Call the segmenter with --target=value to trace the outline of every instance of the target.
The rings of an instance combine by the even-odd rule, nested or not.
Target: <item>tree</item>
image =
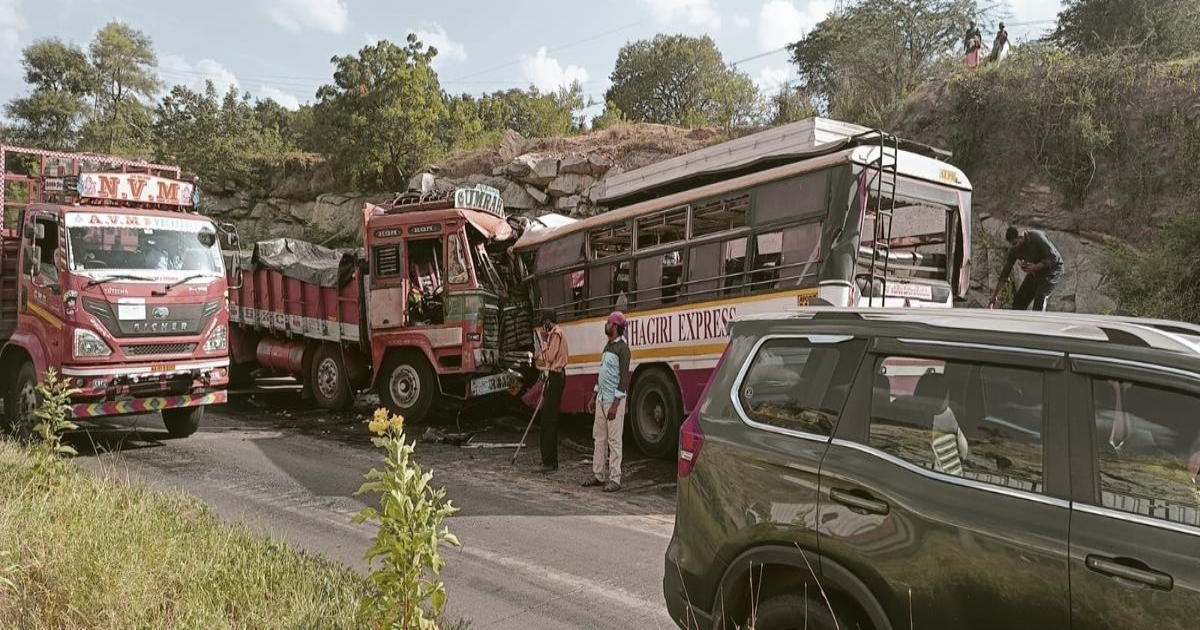
[[[427,48],[411,33],[404,48],[385,40],[362,48],[357,56],[334,56],[331,61],[336,67],[333,84],[322,86],[318,91],[314,116],[318,141],[337,166],[349,173],[354,184],[375,189],[398,190],[404,187],[407,178],[441,149],[438,126],[447,118],[448,112],[437,76],[430,64],[438,52],[432,47]]]
[[[152,123],[151,108],[145,102],[153,98],[162,85],[154,71],[158,61],[150,38],[145,34],[123,23],[114,21],[107,24],[99,31],[90,46],[92,72],[96,82],[95,99],[95,112],[85,133],[89,147],[113,153],[139,152],[150,144],[149,128]]]
[[[969,20],[986,18],[988,11],[981,12],[975,0],[858,0],[835,9],[803,39],[789,46],[793,62],[797,67],[803,89],[814,97],[823,113],[839,119],[874,127],[886,126],[910,92],[932,75],[938,62],[961,49],[961,37]]]
[[[10,133],[14,141],[54,150],[68,150],[76,147],[79,139],[79,131],[87,111],[86,99],[91,89],[89,64],[85,53],[77,46],[55,39],[46,39],[35,42],[23,50],[22,61],[25,82],[33,88],[27,96],[15,98],[5,106],[5,111],[15,124]]]
[[[772,126],[783,125],[816,116],[818,113],[810,95],[802,89],[785,82],[776,93],[775,92],[765,99],[764,110],[765,121]]]
[[[625,115],[616,104],[610,101],[605,104],[604,109],[601,114],[594,117],[591,122],[591,130],[597,131],[614,127],[627,122]]]
[[[1200,5],[1194,0],[1067,0],[1063,9],[1059,14],[1057,28],[1050,38],[1064,48],[1080,53],[1091,54],[1127,49],[1136,49],[1155,59],[1164,59],[1191,55],[1200,47]]]
[[[753,110],[757,92],[749,77],[726,64],[714,41],[709,37],[668,36],[660,34],[653,39],[634,42],[621,47],[611,78],[612,84],[604,97],[633,121],[692,126],[719,125],[730,126],[744,122]]]

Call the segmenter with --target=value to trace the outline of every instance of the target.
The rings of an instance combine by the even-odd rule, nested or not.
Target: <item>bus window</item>
[[[573,265],[584,261],[584,233],[577,233],[564,236],[560,239],[552,240],[539,247],[537,251],[536,269],[540,271],[550,271]]]
[[[648,308],[676,302],[680,293],[683,277],[683,250],[676,250],[671,252],[656,254],[640,259],[637,264],[635,299],[635,308]]]
[[[755,253],[750,282],[751,291],[755,292],[794,288],[815,284],[816,263],[820,258],[820,248],[822,229],[822,223],[810,223],[777,231],[757,235]]]
[[[593,267],[588,272],[587,284],[588,298],[586,309],[587,315],[603,315],[614,309],[623,310],[628,307],[629,299],[629,285],[631,264],[628,260],[618,263],[605,264]]]
[[[948,280],[948,237],[954,224],[956,208],[934,201],[943,192],[938,188],[912,182],[902,182],[894,200],[886,194],[880,202],[875,188],[871,189],[863,210],[859,265],[869,266],[876,230],[874,212],[875,207],[893,208],[888,253],[888,272],[890,276],[942,280]]]
[[[617,225],[594,230],[589,235],[591,258],[596,259],[627,253],[632,249],[632,232],[627,222]]]
[[[569,275],[555,274],[538,279],[537,285],[540,307],[558,312],[567,302],[569,279]]]
[[[749,195],[744,195],[734,198],[711,202],[693,208],[692,231],[693,239],[716,233],[738,229],[746,225],[746,215],[750,205]]]
[[[569,273],[568,277],[570,285],[570,303],[572,312],[576,314],[582,314],[584,310],[585,270],[579,269]]]
[[[822,170],[764,185],[756,189],[753,207],[752,224],[757,226],[781,221],[794,220],[806,217],[824,216],[827,212],[826,192],[829,179],[829,170]]]
[[[637,220],[637,249],[643,249],[659,245],[687,240],[687,220],[688,208],[685,206],[669,210],[663,213]]]
[[[742,283],[742,274],[744,270],[747,238],[743,237],[720,242],[713,242],[693,247],[689,255],[687,296],[701,300],[714,299],[719,295],[727,296],[736,294]]]

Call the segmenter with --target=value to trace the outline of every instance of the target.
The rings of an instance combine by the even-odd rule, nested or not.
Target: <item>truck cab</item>
[[[505,216],[499,192],[483,185],[438,195],[409,195],[383,205],[366,204],[363,211],[364,241],[369,272],[366,283],[368,323],[374,383],[384,403],[397,412],[422,417],[438,398],[468,399],[508,389],[512,378],[504,369],[529,344],[528,309],[504,277],[507,247],[516,236]]]
[[[0,369],[8,429],[21,437],[32,433],[37,384],[51,367],[68,381],[73,389],[71,416],[77,419],[161,412],[169,434],[180,438],[196,431],[206,405],[224,403],[228,375],[228,324],[227,285],[219,240],[225,229],[193,211],[199,195],[192,183],[155,175],[155,170],[83,171],[75,160],[58,186],[64,193],[17,205],[15,227],[0,234],[0,286],[11,289],[0,293]]]

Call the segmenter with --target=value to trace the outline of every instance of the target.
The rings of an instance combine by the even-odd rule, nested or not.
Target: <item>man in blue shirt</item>
[[[615,492],[621,490],[621,473],[622,445],[625,405],[629,382],[630,349],[624,337],[627,324],[624,314],[615,310],[608,318],[605,324],[605,331],[608,341],[601,356],[601,364],[595,391],[593,436],[594,440],[593,475],[583,483],[583,487],[595,487],[603,485],[604,492]]]
[[[1032,304],[1032,310],[1045,312],[1047,298],[1064,276],[1065,265],[1059,252],[1043,231],[1037,230],[1028,230],[1023,233],[1010,226],[1006,232],[1005,238],[1009,245],[1009,250],[1006,262],[988,308],[995,308],[998,297],[1009,278],[1014,266],[1019,263],[1022,270],[1026,275],[1014,297],[1013,310],[1027,310]]]

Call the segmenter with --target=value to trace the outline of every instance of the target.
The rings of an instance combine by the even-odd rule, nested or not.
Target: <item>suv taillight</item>
[[[704,441],[704,435],[698,419],[699,404],[689,416],[685,423],[681,426],[679,442],[678,477],[682,479],[689,476],[699,457]]]

